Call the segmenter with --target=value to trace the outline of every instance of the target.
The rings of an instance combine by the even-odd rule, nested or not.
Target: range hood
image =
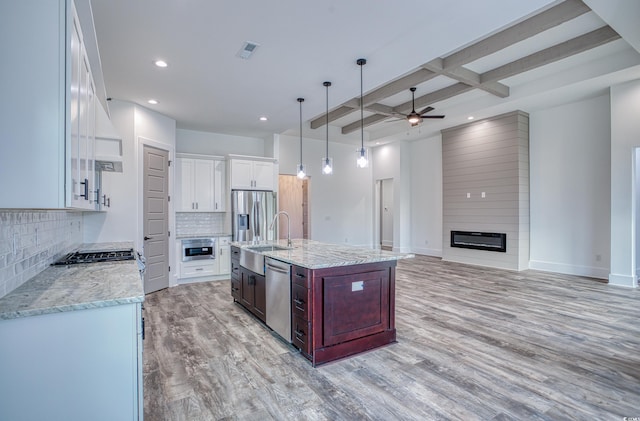
[[[96,157],[95,164],[95,170],[105,172],[123,172],[123,169],[121,157]]]

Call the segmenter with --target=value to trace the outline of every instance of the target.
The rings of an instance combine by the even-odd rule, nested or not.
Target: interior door
[[[168,151],[159,149],[145,145],[143,150],[144,156],[144,207],[143,211],[144,225],[143,233],[144,237],[144,255],[146,263],[144,278],[144,292],[148,293],[167,288],[169,284],[168,213]]]
[[[291,236],[292,239],[308,238],[308,222],[307,185],[306,187],[307,179],[301,180],[296,176],[290,175],[279,175],[279,185],[278,189],[280,198],[278,205],[278,210],[287,212],[290,218]],[[279,223],[279,239],[287,239],[287,225],[285,220]]]
[[[381,248],[385,250],[392,250],[393,246],[393,223],[394,219],[393,204],[394,196],[393,183],[393,179],[385,179],[381,181],[381,190],[380,194],[381,206],[380,213],[381,217],[381,233],[380,237],[381,241]]]

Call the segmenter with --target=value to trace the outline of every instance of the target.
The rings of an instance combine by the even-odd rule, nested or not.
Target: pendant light
[[[302,102],[304,102],[304,98],[297,98],[298,103],[299,101],[300,107],[300,162],[298,166],[296,171],[297,173],[297,177],[301,179],[304,179],[306,175],[305,171],[305,167],[302,162]]]
[[[328,94],[329,86],[331,86],[331,82],[326,81],[322,84],[326,87],[326,154],[322,161],[322,166],[321,164],[323,174],[328,175],[332,174],[332,166],[333,160],[329,156],[329,122],[328,99]]]
[[[356,63],[360,66],[360,82],[361,93],[360,100],[361,122],[361,148],[357,151],[358,155],[357,162],[357,166],[360,168],[364,168],[368,167],[367,151],[364,147],[364,126],[363,103],[363,72],[362,68],[366,63],[366,59],[358,59]]]

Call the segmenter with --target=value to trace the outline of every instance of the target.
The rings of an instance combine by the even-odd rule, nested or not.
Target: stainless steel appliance
[[[265,261],[266,275],[265,283],[266,293],[266,324],[288,342],[291,343],[291,293],[290,264],[266,257]]]
[[[181,243],[182,245],[182,262],[197,260],[214,259],[216,258],[215,248],[216,238],[195,238],[193,239],[183,239]]]
[[[233,241],[250,241],[254,242],[277,239],[277,225],[273,231],[268,229],[269,223],[271,222],[276,212],[276,193],[271,191],[248,191],[234,190],[232,193],[232,221]]]
[[[135,256],[132,248],[128,248],[130,249],[98,251],[79,251],[70,253],[52,264],[57,266],[62,265],[67,265],[87,263],[92,263],[116,261],[130,260],[134,260]]]

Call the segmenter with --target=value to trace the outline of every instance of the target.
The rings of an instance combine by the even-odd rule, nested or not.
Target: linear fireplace
[[[459,231],[451,231],[451,247],[474,249],[501,252],[506,252],[506,233],[489,233],[481,232]]]

